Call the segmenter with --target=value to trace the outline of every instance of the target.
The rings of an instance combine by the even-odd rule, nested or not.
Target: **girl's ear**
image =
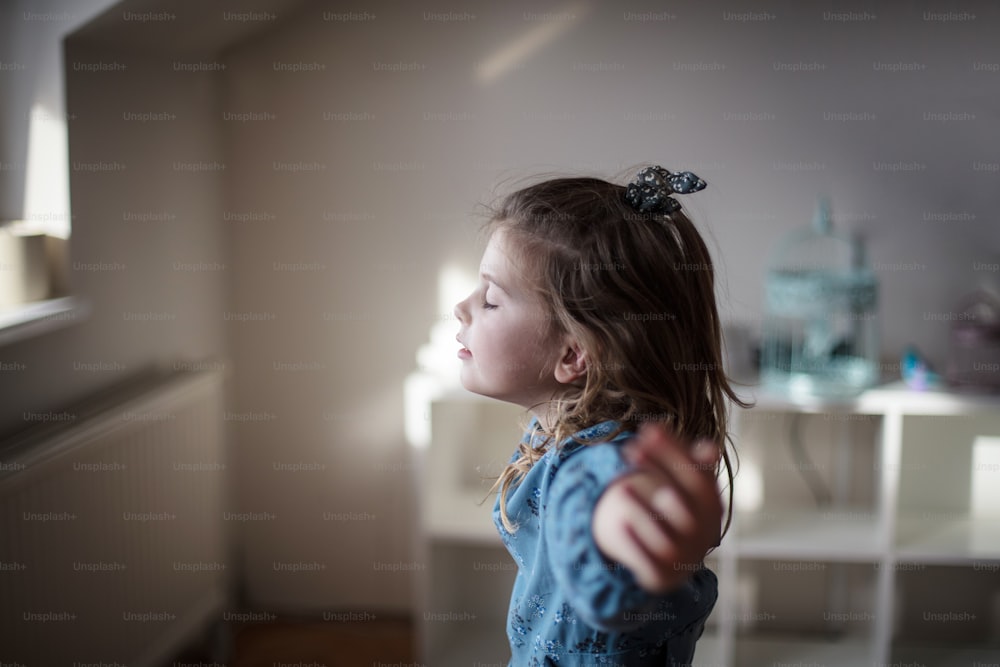
[[[587,366],[589,360],[586,352],[575,339],[567,339],[564,345],[562,354],[556,365],[554,373],[556,380],[563,384],[571,384],[586,374]]]

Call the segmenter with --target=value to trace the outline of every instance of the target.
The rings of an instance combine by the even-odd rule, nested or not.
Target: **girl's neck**
[[[550,427],[554,426],[557,421],[557,417],[554,404],[550,402],[533,407],[530,412],[534,415],[542,429],[547,433],[552,433]]]
[[[542,430],[549,433],[549,424],[544,411],[531,411],[537,420]]]

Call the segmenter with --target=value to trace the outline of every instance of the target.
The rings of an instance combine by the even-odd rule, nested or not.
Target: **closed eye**
[[[483,285],[482,300],[482,306],[484,310],[490,310],[494,309],[498,307],[496,304],[490,303],[488,299],[491,286],[488,284]]]

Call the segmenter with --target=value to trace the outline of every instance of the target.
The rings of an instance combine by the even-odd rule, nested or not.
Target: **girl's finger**
[[[664,590],[669,582],[664,579],[665,568],[653,550],[666,554],[670,546],[651,518],[651,509],[641,501],[642,492],[628,487],[629,483],[637,481],[623,477],[605,497],[612,504],[604,506],[615,508],[602,514],[599,506],[594,522],[601,523],[615,535],[601,548],[606,556],[628,567],[643,588],[656,592]],[[663,539],[663,543],[656,543],[658,533]]]
[[[638,449],[629,457],[633,465],[647,469],[649,474],[657,477],[656,481],[647,483],[646,502],[665,519],[672,519],[671,526],[675,533],[692,534],[698,527],[698,517],[712,514],[714,505],[718,503],[718,490],[714,477],[699,490],[685,490],[681,482],[682,475],[668,475],[646,450]],[[714,444],[708,443],[709,448],[715,448]],[[657,496],[662,500],[656,501]]]
[[[666,498],[662,497],[656,502],[662,488],[650,474],[638,474],[631,477],[624,485],[629,508],[628,521],[644,546],[655,558],[662,559],[676,556],[674,544],[682,537],[675,529],[671,520],[673,514],[680,513],[671,503],[665,502]]]
[[[722,459],[722,449],[714,442],[707,439],[702,439],[696,443],[691,452],[693,458],[700,463],[709,465],[706,469],[714,472],[716,468]]]
[[[653,553],[648,550],[635,529],[628,524],[625,528],[626,540],[629,545],[628,550],[629,563],[627,565],[633,574],[638,584],[650,592],[665,592],[670,583],[664,575],[664,569]]]
[[[657,517],[666,523],[671,534],[680,537],[694,534],[698,527],[697,520],[691,508],[686,505],[684,497],[679,495],[670,486],[659,486],[650,499],[650,503]]]
[[[695,458],[675,437],[664,432],[663,427],[644,426],[640,431],[637,444],[644,461],[653,466],[673,481],[675,486],[693,502],[702,497],[710,490],[714,493],[716,487],[715,466]]]

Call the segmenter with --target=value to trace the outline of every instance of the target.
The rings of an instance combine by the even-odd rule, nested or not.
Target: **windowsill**
[[[91,310],[89,302],[78,297],[68,296],[23,304],[0,310],[0,347],[38,336],[42,334],[68,326],[86,318]]]

